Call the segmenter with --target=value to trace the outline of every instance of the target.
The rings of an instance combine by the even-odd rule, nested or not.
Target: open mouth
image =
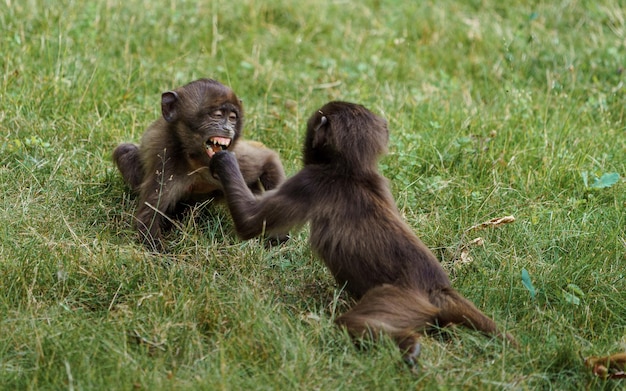
[[[207,154],[210,158],[218,152],[224,150],[228,148],[231,142],[231,138],[221,137],[211,137],[206,143],[206,150]]]

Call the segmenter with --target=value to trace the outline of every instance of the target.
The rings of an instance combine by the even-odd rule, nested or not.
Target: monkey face
[[[303,152],[305,164],[320,164],[337,163],[350,168],[369,167],[377,161],[378,157],[386,152],[389,134],[386,120],[374,114],[362,105],[346,102],[334,101],[328,103],[315,112],[307,122],[307,133]]]
[[[187,155],[195,159],[202,156],[212,158],[217,151],[226,150],[232,147],[241,134],[243,119],[243,109],[240,101],[231,89],[214,80],[206,79],[201,79],[190,83],[176,90],[163,93],[162,98],[162,111],[163,117],[167,122],[175,125],[178,138]]]
[[[210,112],[206,121],[202,121],[198,129],[199,133],[204,136],[206,153],[210,159],[217,151],[227,150],[234,142],[235,136],[239,137],[238,124],[241,129],[240,111],[230,103],[226,102]]]

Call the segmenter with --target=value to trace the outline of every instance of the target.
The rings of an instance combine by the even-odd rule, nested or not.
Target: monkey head
[[[346,102],[334,101],[328,103],[315,112],[308,121],[303,153],[304,157],[304,164],[340,164],[350,169],[357,169],[361,167],[369,168],[376,163],[379,157],[386,153],[389,135],[387,124],[385,119],[374,114],[362,105]]]
[[[241,135],[243,119],[243,108],[241,102],[231,89],[214,80],[208,79],[199,79],[175,90],[163,93],[161,104],[163,119],[175,128],[175,133],[184,151],[190,158],[204,160],[212,158],[217,151],[231,149]]]

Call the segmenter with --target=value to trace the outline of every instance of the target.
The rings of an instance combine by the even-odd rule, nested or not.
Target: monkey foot
[[[421,353],[421,344],[418,342],[416,342],[406,350],[403,355],[403,361],[408,365],[412,367],[417,365],[417,360],[419,357]]]

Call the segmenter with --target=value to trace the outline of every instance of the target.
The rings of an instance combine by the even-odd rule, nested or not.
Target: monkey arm
[[[218,152],[211,160],[210,168],[212,173],[218,176],[221,181],[226,200],[238,234],[243,239],[249,239],[263,234],[272,236],[285,234],[291,228],[305,223],[308,217],[308,211],[311,206],[309,196],[302,196],[302,192],[291,190],[298,187],[298,175],[285,183],[278,188],[264,193],[257,197],[253,194],[246,184],[234,155],[228,152]]]

